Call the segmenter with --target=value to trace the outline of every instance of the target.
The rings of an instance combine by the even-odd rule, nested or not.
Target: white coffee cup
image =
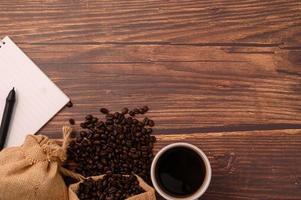
[[[195,200],[199,198],[204,194],[208,187],[210,183],[212,174],[211,166],[209,161],[207,157],[202,150],[201,150],[197,147],[191,144],[185,143],[175,143],[168,145],[163,148],[158,152],[153,160],[151,167],[151,179],[156,191],[163,197],[168,200]],[[205,167],[205,176],[204,180],[202,184],[197,191],[189,196],[185,197],[176,197],[166,193],[159,185],[156,179],[155,171],[158,160],[166,151],[176,147],[185,147],[190,149],[197,153],[200,156],[204,163]]]

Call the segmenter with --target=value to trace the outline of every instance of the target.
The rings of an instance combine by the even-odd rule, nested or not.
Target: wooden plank
[[[152,109],[149,114],[157,123],[158,129],[164,133],[171,132],[182,132],[189,133],[195,131],[222,131],[221,126],[226,130],[253,130],[268,129],[301,128],[300,122],[301,118],[300,108],[301,104],[300,81],[300,76],[290,75],[277,72],[277,67],[271,62],[271,67],[261,65],[259,60],[257,63],[199,62],[184,62],[142,63],[91,64],[57,63],[43,64],[39,65],[63,90],[66,94],[70,96],[75,105],[72,109],[65,109],[51,121],[43,131],[50,133],[55,131],[72,117],[79,121],[88,113],[99,115],[98,108],[104,106],[116,111],[125,106],[132,107],[136,106],[149,105]],[[268,60],[261,61],[267,64]]]
[[[234,63],[240,66],[248,66],[247,64],[253,64],[252,69],[254,71],[256,66],[265,67],[270,70],[275,67],[274,61],[276,57],[283,57],[286,53],[292,51],[285,50],[279,47],[251,46],[210,46],[188,45],[151,44],[93,44],[57,44],[53,45],[41,44],[22,44],[21,42],[20,46],[31,58],[40,63],[81,63],[85,64],[110,63],[143,63],[166,62],[209,62]],[[300,51],[296,51],[297,53],[301,53]]]
[[[70,117],[80,120],[87,113],[98,114],[97,109],[102,106],[106,106],[114,110],[118,110],[125,106],[137,106],[147,104],[153,108],[151,115],[158,123],[158,128],[163,132],[187,132],[200,131],[204,132],[228,130],[249,130],[295,128],[300,128],[300,105],[301,94],[299,89],[301,76],[298,66],[301,64],[299,58],[301,51],[297,50],[288,50],[277,47],[215,47],[187,45],[119,45],[113,44],[99,45],[43,45],[21,44],[21,47],[71,98],[75,104],[75,108],[63,110],[43,131],[49,133],[54,132],[58,125],[62,125],[67,122]]]
[[[49,63],[64,64],[127,64],[143,63],[147,64],[154,63],[205,63],[209,64],[214,68],[223,66],[227,68],[235,67],[238,72],[252,73],[255,71],[262,73],[268,73],[300,77],[300,68],[301,62],[300,58],[301,52],[298,48],[293,48],[274,46],[210,46],[188,45],[151,44],[91,44],[87,45],[83,44],[71,44],[67,45],[61,44],[50,45],[42,44],[20,44],[20,47],[35,61],[39,64]]]
[[[201,148],[207,155],[211,163],[213,171],[213,176],[211,184],[203,199],[214,200],[218,200],[222,199],[227,200],[249,200],[268,199],[272,200],[287,199],[300,199],[301,193],[301,161],[300,157],[301,149],[301,130],[282,130],[280,131],[264,131],[215,133],[203,134],[197,133],[188,135],[184,134],[166,135],[157,135],[158,141],[155,147],[155,151],[157,151],[167,144],[178,142],[189,142]]]
[[[187,44],[191,43],[203,45],[255,45],[260,44],[269,46],[274,45],[296,46],[300,48],[301,18],[300,14],[301,2],[297,0],[278,0],[269,2],[256,0],[240,1],[233,0],[229,1],[197,1],[193,0],[185,1],[133,1],[129,2],[124,0],[112,1],[99,1],[93,0],[75,1],[29,0],[23,3],[16,0],[0,2],[1,23],[0,36],[11,35],[17,42],[34,43],[87,43],[96,42],[100,43],[133,42],[152,42],[178,44]]]

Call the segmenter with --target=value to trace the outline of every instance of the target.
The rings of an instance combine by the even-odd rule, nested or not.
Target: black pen
[[[6,99],[6,103],[3,114],[2,119],[0,131],[0,152],[4,147],[4,146],[9,128],[9,126],[11,119],[16,98],[15,96],[15,92],[14,87],[9,93]]]

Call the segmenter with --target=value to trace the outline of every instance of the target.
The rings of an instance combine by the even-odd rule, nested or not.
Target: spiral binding
[[[0,40],[0,48],[2,48],[6,43],[4,41]]]

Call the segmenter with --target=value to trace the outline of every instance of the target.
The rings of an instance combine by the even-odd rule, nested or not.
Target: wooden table
[[[39,132],[59,139],[62,126],[72,117],[79,121],[88,113],[98,115],[98,108],[103,107],[119,110],[125,106],[133,107],[147,104],[152,108],[149,114],[156,122],[155,133],[158,139],[156,151],[168,144],[178,141],[189,142],[198,146],[207,154],[212,164],[213,174],[212,182],[208,191],[202,199],[212,200],[291,199],[301,199],[301,50],[301,4],[300,0],[266,1],[252,0],[241,2],[235,0],[229,1],[146,1],[142,0],[128,1],[66,0],[30,0],[24,1],[11,0],[0,2],[0,36],[9,35],[72,100],[74,104],[74,108],[65,108]]]

